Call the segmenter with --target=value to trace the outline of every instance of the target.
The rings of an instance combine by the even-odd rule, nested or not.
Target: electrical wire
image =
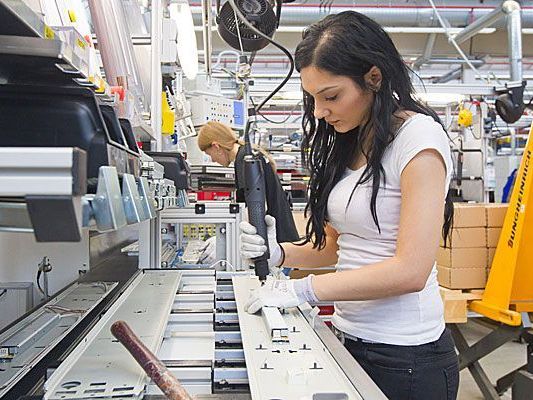
[[[241,53],[244,53],[241,34],[238,20],[236,10],[238,8],[234,7],[233,8],[233,3],[232,6],[234,13],[234,17],[236,26],[237,34],[239,40],[239,44]]]
[[[449,41],[455,48],[460,55],[465,61],[467,65],[471,68],[480,79],[490,84],[490,80],[483,76],[481,74],[478,69],[474,66],[455,40],[450,34],[448,25],[445,22],[443,18],[437,8],[433,0],[428,0],[435,13],[440,24],[444,30],[447,37]]]
[[[280,121],[271,120],[262,113],[259,111],[257,111],[255,102],[254,102],[252,97],[250,95],[250,100],[255,110],[256,108],[256,114],[260,116],[268,122],[275,124],[283,124],[287,122],[294,114],[293,113],[302,102],[301,100],[290,110],[288,116],[284,119]]]
[[[231,263],[226,260],[217,260],[217,261],[209,266],[208,269],[213,269],[216,265],[221,263],[224,262],[227,266],[231,267],[228,269],[226,266],[226,270],[229,271],[236,271],[236,269]]]
[[[43,272],[39,269],[37,273],[36,281],[37,287],[41,294],[46,297],[46,295],[40,284],[40,278],[42,273]]]
[[[44,309],[60,315],[61,316],[79,315],[84,314],[88,311],[87,310],[81,309],[73,309],[57,305],[45,305]]]
[[[282,51],[288,58],[290,62],[290,66],[288,74],[278,86],[262,101],[256,109],[255,108],[256,113],[260,111],[263,106],[286,84],[292,75],[294,68],[294,60],[292,56],[288,50],[284,47],[259,30],[248,21],[237,6],[234,0],[228,0],[234,11],[242,22],[250,29],[256,34],[266,40],[273,45]],[[240,39],[240,33],[239,36]]]
[[[4,294],[5,296],[8,290],[7,289],[3,289],[0,293],[0,298],[4,296]]]

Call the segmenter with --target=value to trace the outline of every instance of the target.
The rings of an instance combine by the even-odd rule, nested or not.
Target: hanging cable
[[[444,30],[447,37],[449,41],[455,48],[460,55],[465,61],[467,65],[471,68],[480,79],[490,84],[490,80],[483,76],[481,74],[478,69],[474,66],[455,40],[450,34],[448,25],[445,22],[443,18],[437,8],[433,0],[428,0],[435,13],[440,24]]]
[[[286,55],[290,62],[290,66],[289,71],[287,75],[283,80],[255,109],[256,112],[259,112],[264,105],[286,84],[292,75],[294,68],[294,60],[292,56],[288,50],[284,47],[259,30],[252,24],[245,17],[237,6],[234,0],[228,0],[234,11],[242,22],[245,25],[256,34],[266,40],[273,45],[282,51]],[[240,41],[240,34],[239,39]]]
[[[298,101],[289,112],[289,113],[286,118],[280,121],[271,120],[262,113],[259,111],[257,111],[255,103],[252,97],[250,95],[250,100],[255,110],[256,108],[256,113],[268,122],[275,124],[283,124],[287,122],[293,115],[294,111],[296,110],[299,105],[300,107],[302,100]]]

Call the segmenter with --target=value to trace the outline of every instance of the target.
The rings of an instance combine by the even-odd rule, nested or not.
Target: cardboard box
[[[486,205],[485,209],[486,213],[486,227],[502,227],[504,221],[508,206],[508,204],[504,203],[491,203]]]
[[[477,268],[486,267],[488,254],[486,247],[472,248],[445,248],[439,247],[437,254],[437,264],[448,267],[455,268]]]
[[[486,229],[481,227],[471,228],[454,228],[450,232],[447,242],[447,246],[453,248],[460,248],[483,247],[487,247],[486,234]],[[441,239],[440,247],[444,247],[444,242],[442,238]]]
[[[484,204],[458,203],[454,203],[454,224],[453,224],[455,228],[473,227],[486,227],[486,215]]]
[[[487,227],[486,230],[487,244],[485,245],[489,248],[492,248],[497,247],[499,238],[500,237],[501,229],[500,227]]]
[[[492,262],[495,254],[496,248],[494,247],[490,247],[492,248],[488,248],[488,252],[487,267],[490,269],[492,265]]]
[[[438,277],[438,281],[441,286],[451,289],[474,289],[485,288],[487,277],[486,267],[478,268],[450,268],[439,265],[437,267]]]

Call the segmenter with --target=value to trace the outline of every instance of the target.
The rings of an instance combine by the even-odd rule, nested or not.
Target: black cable
[[[230,4],[234,11],[242,22],[250,29],[259,36],[263,38],[273,45],[279,49],[289,58],[290,64],[289,72],[282,82],[262,101],[256,109],[256,112],[259,112],[264,105],[286,84],[292,75],[294,68],[294,60],[292,56],[288,50],[252,25],[246,18],[242,13],[235,3],[235,0],[228,0]]]
[[[2,297],[7,293],[7,289],[3,289],[0,293],[0,297]]]
[[[40,292],[44,295],[46,295],[41,287],[40,282],[41,273],[42,273],[41,269],[39,269],[37,275],[36,280],[37,286]]]

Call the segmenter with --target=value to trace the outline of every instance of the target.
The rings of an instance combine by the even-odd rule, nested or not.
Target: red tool
[[[118,339],[125,347],[148,375],[167,397],[169,400],[193,400],[177,379],[166,367],[142,342],[125,321],[117,321],[111,327],[111,331],[114,337]]]

